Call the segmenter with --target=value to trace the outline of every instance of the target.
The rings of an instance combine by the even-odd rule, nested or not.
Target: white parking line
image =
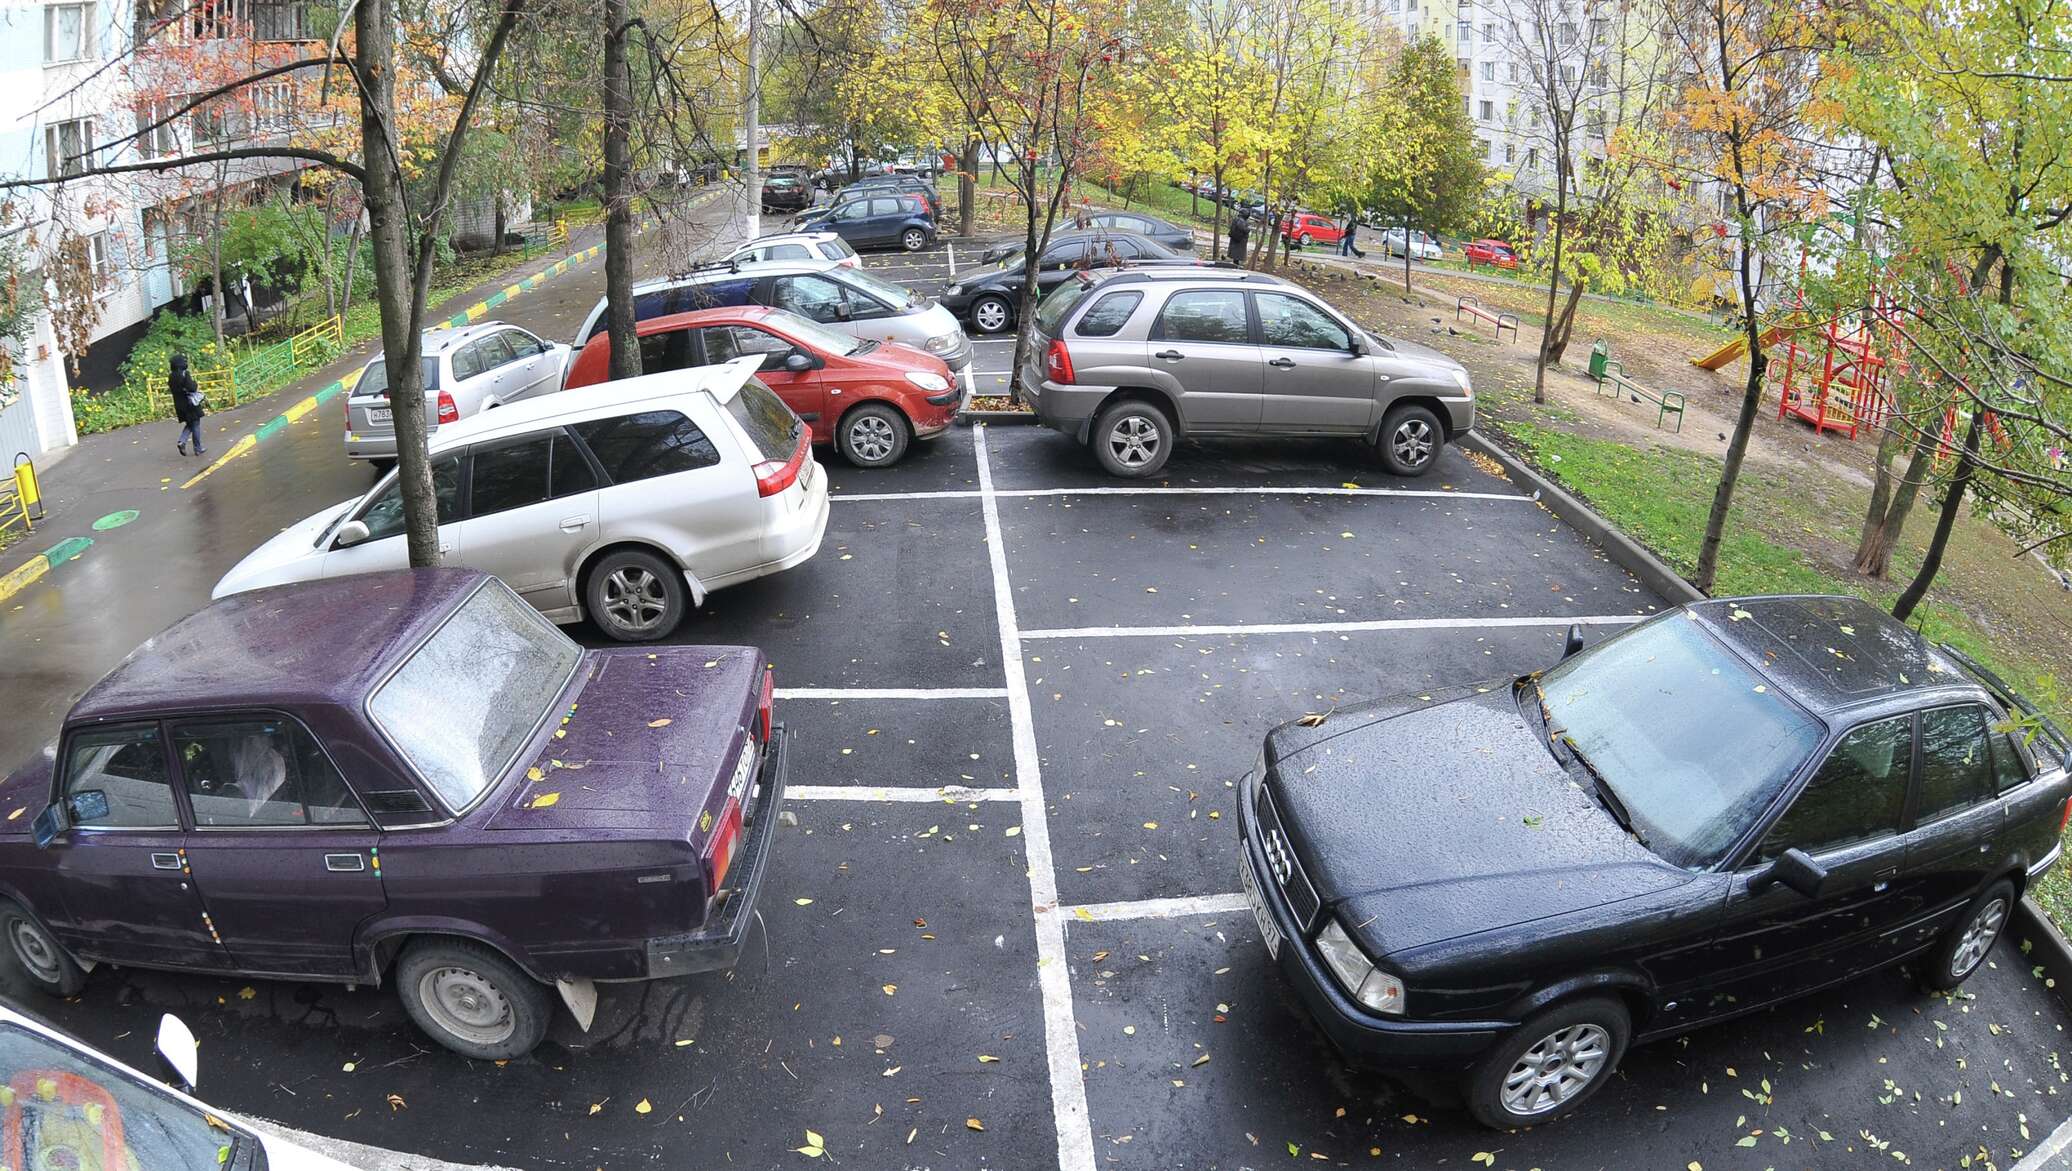
[[[1008,692],[1003,688],[801,688],[776,688],[773,695],[778,699],[803,700],[938,700],[961,699],[1005,699]]]
[[[1482,500],[1529,502],[1539,499],[1537,493],[1531,494],[1378,488],[1240,486],[1224,487],[1154,487],[1102,486],[1029,489],[996,489],[991,495],[1000,498],[1018,498],[1080,496],[1213,496],[1218,495],[1384,497]],[[955,489],[933,491],[830,494],[830,500],[878,501],[973,498],[983,495],[981,490]]]
[[[988,453],[986,427],[982,422],[974,430],[989,562],[1008,693],[1017,784],[1022,807],[1023,829],[1038,956],[1037,965],[1060,1171],[1092,1171],[1096,1168],[1064,940],[1063,924],[1057,905],[1057,890],[1040,765],[1022,651]]]
[[[1021,798],[1017,790],[1001,788],[973,788],[961,786],[926,787],[916,786],[873,787],[853,786],[801,786],[788,786],[783,794],[786,800],[922,803],[1018,802]]]
[[[1199,637],[1450,629],[1464,629],[1568,626],[1625,625],[1643,620],[1649,615],[1589,615],[1583,616],[1477,617],[1212,625],[1082,627],[1023,631],[1020,636],[1024,640],[1078,639],[1144,637]]]
[[[1166,919],[1228,913],[1249,910],[1249,902],[1243,893],[1234,892],[1217,895],[1151,899],[1093,904],[1063,908],[1061,913],[1079,921],[1098,922],[1149,919]]]

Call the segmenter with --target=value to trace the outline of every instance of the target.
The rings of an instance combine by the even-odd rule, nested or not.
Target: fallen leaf
[[[407,1103],[401,1095],[393,1093],[386,1095],[386,1101],[393,1111],[399,1110],[407,1107]]]
[[[800,897],[795,899],[795,904],[802,907],[810,905],[815,901],[811,898],[807,897]]]
[[[981,1054],[977,1058],[980,1063],[996,1063],[1001,1060],[997,1056]]]
[[[636,1113],[644,1115],[650,1113],[652,1109],[649,1099],[643,1098],[634,1107]]]
[[[588,1114],[593,1116],[600,1112],[603,1108],[603,1103],[592,1103],[589,1108]]]
[[[893,996],[897,990],[897,985],[888,983],[882,986],[883,993],[888,996]]]
[[[659,728],[668,726],[674,722],[669,718],[662,718],[651,721],[646,725],[650,728]]]
[[[549,807],[558,804],[560,793],[556,791],[535,796],[526,808],[537,809]]]
[[[543,771],[537,767],[529,767],[526,774],[528,780],[536,782],[543,779],[544,775]]]
[[[344,1063],[342,1067],[343,1072],[351,1073],[355,1071],[356,1067],[356,1062],[349,1062]]]
[[[1191,1064],[1198,1067],[1209,1062],[1211,1054],[1203,1053],[1194,1060]]]
[[[239,999],[248,1001],[256,998],[257,994],[256,989],[250,986],[243,986],[237,994]]]
[[[975,1117],[967,1118],[965,1125],[969,1130],[982,1132],[986,1129],[981,1120]]]
[[[26,807],[18,807],[9,813],[7,817],[7,821],[14,821],[21,817],[24,813]]]

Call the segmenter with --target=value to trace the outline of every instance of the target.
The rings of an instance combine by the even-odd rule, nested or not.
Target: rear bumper
[[[348,458],[359,460],[391,460],[396,458],[397,444],[394,432],[383,435],[347,432],[345,438],[345,452]]]
[[[649,978],[664,978],[733,967],[738,958],[748,925],[755,918],[755,903],[766,871],[778,823],[777,812],[788,777],[788,736],[782,724],[773,726],[768,748],[748,804],[751,815],[740,854],[733,863],[733,872],[746,876],[727,892],[726,898],[701,930],[684,935],[655,938],[646,941],[646,973]]]
[[[1041,377],[1039,368],[1026,364],[1023,369],[1022,396],[1041,425],[1083,439],[1089,420],[1100,404],[1114,391],[1113,387],[1057,383]]]

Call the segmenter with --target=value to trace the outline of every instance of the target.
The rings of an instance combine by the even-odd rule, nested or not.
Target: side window
[[[684,369],[688,364],[688,331],[675,330],[640,337],[641,370],[644,375]]]
[[[514,362],[518,356],[512,344],[514,339],[508,331],[501,331],[484,338],[480,343],[483,348],[483,368],[487,371],[491,371]]]
[[[869,201],[860,199],[843,205],[835,209],[830,218],[834,221],[848,223],[859,222],[865,218],[868,213]]]
[[[744,326],[724,326],[708,328],[706,336],[710,345],[714,335],[725,331],[732,356],[761,355],[760,371],[767,371],[781,368],[783,359],[794,350],[793,344],[760,329]]]
[[[552,436],[549,492],[551,497],[558,498],[594,490],[599,486],[597,475],[590,463],[578,446],[565,432],[557,430]]]
[[[452,359],[453,376],[456,381],[462,381],[480,375],[487,367],[482,340],[477,340],[461,346],[455,353]]]
[[[1285,294],[1261,293],[1254,296],[1260,321],[1261,341],[1264,345],[1346,351],[1350,345],[1350,338],[1346,330],[1311,303]]]
[[[1074,329],[1076,335],[1088,337],[1109,337],[1119,332],[1142,301],[1142,292],[1126,291],[1104,294],[1080,319]]]
[[[1107,265],[1114,261],[1127,261],[1141,258],[1143,254],[1136,241],[1122,237],[1115,237],[1104,241],[1095,251],[1092,263],[1096,265]]]
[[[778,260],[809,260],[814,258],[802,244],[781,244],[770,248],[767,259]]]
[[[501,335],[515,359],[526,359],[545,352],[546,347],[540,340],[521,330],[509,330]]]
[[[715,465],[721,460],[712,442],[685,415],[675,411],[652,411],[573,424],[571,428],[598,459],[611,483],[618,484]]]
[[[776,278],[772,295],[773,307],[787,309],[811,320],[826,323],[841,320],[845,297],[845,287],[817,276],[803,275]]]
[[[473,451],[470,499],[470,516],[477,518],[545,501],[548,497],[551,436],[540,435],[489,447],[477,448]]]
[[[1899,717],[1857,727],[1841,739],[1781,819],[1769,830],[1758,853],[1763,860],[1773,859],[1794,846],[1812,855],[1897,831],[1903,809],[1911,763],[1911,718]]]
[[[1250,341],[1244,293],[1233,290],[1197,290],[1178,292],[1169,297],[1161,313],[1156,337],[1179,341],[1245,343]]]
[[[72,735],[64,768],[64,793],[75,825],[102,828],[177,828],[179,824],[164,749],[155,724],[95,728]]]
[[[870,216],[874,218],[890,217],[902,214],[905,210],[903,200],[891,198],[874,198],[870,204]]]
[[[1039,265],[1039,269],[1050,270],[1063,269],[1076,266],[1086,258],[1088,248],[1084,242],[1074,242],[1054,246],[1042,253]]]
[[[369,529],[369,541],[402,534],[404,523],[398,481],[392,481],[387,489],[370,504],[358,517]],[[452,523],[458,516],[460,477],[460,456],[450,455],[434,461],[432,469],[439,524]]]
[[[1993,792],[1992,761],[1984,709],[1975,704],[1926,711],[1921,714],[1921,789],[1915,824],[1923,824],[1987,800]]]
[[[220,826],[365,826],[368,821],[334,765],[309,732],[297,722],[278,718],[175,722],[172,727],[175,749],[181,761],[183,778],[197,828]]]
[[[1992,755],[1994,759],[1995,787],[1996,793],[2004,793],[2034,778],[2032,759],[2019,742],[2020,732],[2013,730],[1998,730],[2001,726],[2000,722],[1988,720],[1994,730],[1991,736]]]

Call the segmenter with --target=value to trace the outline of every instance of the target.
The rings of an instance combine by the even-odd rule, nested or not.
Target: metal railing
[[[15,456],[12,472],[6,480],[0,480],[0,534],[5,534],[9,529],[18,527],[24,532],[33,531],[35,521],[41,519],[44,513],[39,483],[33,462],[26,452],[18,452]]]
[[[279,379],[295,371],[321,365],[342,350],[342,319],[334,314],[282,341],[244,353],[231,365],[193,372],[193,377],[204,398],[216,409],[235,405],[275,388]],[[146,389],[154,412],[172,413],[172,405],[165,375],[156,375],[146,380]]]

